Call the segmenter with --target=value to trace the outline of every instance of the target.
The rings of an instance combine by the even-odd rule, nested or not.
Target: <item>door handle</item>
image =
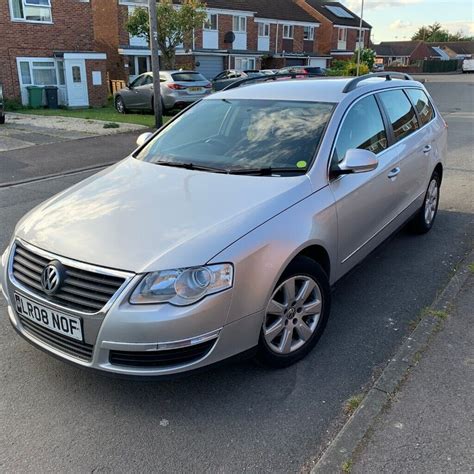
[[[431,145],[428,145],[423,148],[423,153],[427,154],[428,153],[432,150],[432,149]]]
[[[390,179],[391,179],[395,178],[400,172],[402,170],[398,167],[391,170],[387,177]]]

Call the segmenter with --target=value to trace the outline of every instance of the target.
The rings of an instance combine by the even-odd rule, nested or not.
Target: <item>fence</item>
[[[119,90],[125,88],[126,86],[126,82],[123,80],[109,80],[109,90],[110,94],[113,94]]]
[[[455,60],[445,60],[447,61],[439,60],[427,60],[423,61],[423,72],[427,73],[444,72],[455,72],[460,68],[460,64],[458,60],[454,59]]]

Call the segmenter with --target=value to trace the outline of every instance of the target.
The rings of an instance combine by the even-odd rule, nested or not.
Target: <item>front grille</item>
[[[71,339],[67,337],[40,326],[21,316],[18,316],[25,332],[34,336],[48,345],[60,350],[61,351],[79,358],[86,361],[91,361],[94,346],[86,343]]]
[[[16,280],[36,294],[47,300],[64,307],[88,313],[95,313],[101,310],[122,285],[125,280],[124,278],[93,272],[70,266],[65,265],[66,277],[59,291],[53,295],[47,295],[44,291],[41,284],[41,273],[51,260],[29,250],[17,243],[13,259],[13,274]]]
[[[110,351],[109,356],[109,360],[111,364],[116,365],[135,367],[162,368],[166,367],[184,365],[199,360],[209,353],[216,341],[215,339],[202,343],[187,347],[157,351],[141,352]]]

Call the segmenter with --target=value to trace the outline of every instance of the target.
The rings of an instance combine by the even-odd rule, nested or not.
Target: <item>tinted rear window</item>
[[[199,73],[194,73],[190,72],[184,73],[176,73],[172,74],[172,77],[174,81],[179,82],[190,82],[207,81],[207,80],[204,76]]]
[[[406,137],[417,130],[419,126],[415,111],[412,106],[408,98],[402,90],[395,90],[384,92],[379,95],[389,116],[393,128],[395,140],[398,141]]]
[[[426,94],[422,90],[416,89],[407,89],[406,91],[410,98],[414,104],[420,116],[421,121],[423,126],[432,120],[434,116],[434,111],[432,106]]]

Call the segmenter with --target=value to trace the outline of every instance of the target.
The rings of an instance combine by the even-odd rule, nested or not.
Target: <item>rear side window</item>
[[[172,74],[172,77],[174,81],[179,82],[192,82],[203,81],[207,81],[207,79],[199,73],[195,73],[190,72],[186,73],[176,73]]]
[[[377,154],[387,148],[387,136],[381,114],[374,96],[369,96],[362,99],[355,104],[346,115],[337,139],[331,166],[335,167],[344,159],[346,152],[350,149],[365,149],[373,152]]]
[[[385,92],[378,94],[384,105],[393,128],[395,140],[396,142],[408,136],[419,128],[419,126],[415,111],[412,106],[409,100],[402,90],[395,90]]]
[[[422,90],[416,89],[407,89],[406,91],[408,95],[414,104],[419,114],[422,126],[427,124],[433,119],[434,115],[434,110],[426,94]]]

